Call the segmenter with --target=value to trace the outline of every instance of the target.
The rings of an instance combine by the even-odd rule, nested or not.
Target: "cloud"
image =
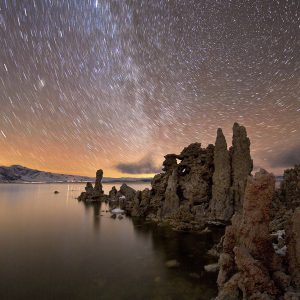
[[[300,164],[300,144],[289,149],[284,152],[283,152],[273,159],[272,166],[275,167],[291,167],[295,165],[296,164]]]
[[[146,156],[141,160],[137,162],[129,163],[120,163],[115,166],[116,169],[123,173],[132,174],[149,174],[158,173],[162,170],[155,163],[153,159],[149,156]]]

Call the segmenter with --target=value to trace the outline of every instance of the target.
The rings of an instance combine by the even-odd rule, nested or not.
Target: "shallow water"
[[[84,184],[0,184],[0,299],[6,300],[15,299],[136,299],[211,299],[216,293],[216,275],[203,272],[203,265],[214,261],[206,253],[211,246],[214,236],[177,233],[166,228],[128,218],[121,220],[110,218],[106,204],[96,205],[85,205],[75,199],[84,188]],[[165,263],[170,260],[179,261],[179,267],[168,268]],[[131,184],[135,189],[143,189],[148,184]],[[104,184],[106,193],[114,185]],[[60,194],[53,194],[56,189]]]

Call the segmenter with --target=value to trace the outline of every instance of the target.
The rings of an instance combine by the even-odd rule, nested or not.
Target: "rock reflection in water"
[[[204,271],[204,265],[217,261],[206,253],[222,234],[223,230],[216,229],[209,233],[203,234],[195,234],[183,232],[177,232],[172,230],[166,226],[160,226],[152,222],[149,222],[139,218],[130,218],[126,217],[124,220],[110,219],[109,205],[104,203],[83,203],[87,212],[93,211],[93,220],[95,232],[99,232],[100,224],[102,219],[108,222],[117,222],[117,226],[123,227],[127,226],[127,222],[132,222],[135,236],[139,240],[145,242],[145,246],[150,243],[150,256],[147,261],[142,255],[137,257],[138,262],[136,267],[140,268],[140,272],[145,272],[149,271],[149,274],[144,274],[143,283],[137,282],[137,289],[151,290],[151,294],[144,294],[145,299],[209,299],[216,295],[217,290],[216,283],[216,273],[208,273]],[[110,294],[111,285],[109,281],[103,279],[101,282],[101,287],[106,289],[106,293]],[[112,295],[116,296],[115,291]],[[128,266],[125,267],[133,268]]]

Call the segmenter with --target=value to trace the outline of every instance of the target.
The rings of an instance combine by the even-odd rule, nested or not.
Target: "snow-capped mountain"
[[[8,167],[4,166],[0,167],[0,183],[35,183],[40,182],[44,183],[67,182],[92,182],[96,179],[92,177],[73,175],[60,174],[31,169],[23,166],[17,165],[13,165]],[[102,180],[103,183],[122,182],[148,182],[152,179],[148,178],[113,178],[107,177]]]

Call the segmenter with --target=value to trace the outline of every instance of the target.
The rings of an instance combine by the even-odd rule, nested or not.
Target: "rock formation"
[[[103,176],[103,172],[100,168],[100,170],[98,170],[96,174],[96,178],[95,187],[93,187],[92,183],[88,182],[86,185],[85,190],[85,192],[82,192],[80,196],[78,198],[79,201],[99,201],[103,200],[105,196],[103,191],[102,188],[102,183],[101,183]]]
[[[123,209],[130,210],[132,207],[133,202],[136,192],[136,190],[135,190],[124,183],[124,184],[121,185],[120,189],[117,194],[118,202],[119,206]]]
[[[222,129],[218,128],[217,135],[214,151],[214,170],[213,179],[212,194],[211,209],[212,217],[216,219],[227,221],[231,219],[234,210],[233,203],[231,188],[231,172],[230,157],[225,138],[223,134]]]
[[[296,165],[294,168],[288,169],[284,171],[283,180],[280,187],[279,196],[282,202],[283,202],[287,209],[294,208],[298,206],[300,206],[300,165]]]
[[[233,133],[232,146],[230,149],[232,170],[232,186],[234,206],[235,210],[241,209],[243,204],[244,193],[248,175],[251,174],[253,167],[253,162],[251,158],[250,151],[250,141],[247,135],[246,130],[244,126],[240,126],[238,123],[234,123],[233,129]]]
[[[227,148],[227,144],[221,129],[218,129],[216,143],[216,145],[210,145],[206,148],[202,148],[200,143],[194,143],[183,149],[180,154],[167,154],[163,163],[163,172],[155,176],[152,181],[149,200],[142,202],[140,193],[131,205],[127,205],[129,214],[139,215],[145,217],[156,220],[171,220],[172,224],[178,229],[185,229],[189,230],[192,227],[200,228],[204,226],[205,222],[214,220],[223,221],[229,221],[235,210],[241,209],[246,181],[252,170],[252,161],[250,155],[250,143],[245,128],[235,123],[233,127],[233,145],[230,151]],[[138,207],[143,202],[143,208]]]
[[[217,300],[228,299],[241,299],[240,295],[243,295],[243,299],[267,299],[277,296],[279,292],[271,276],[270,270],[274,271],[279,271],[273,265],[275,260],[275,254],[269,235],[269,213],[275,189],[275,179],[273,175],[263,170],[248,178],[243,207],[242,212],[236,212],[232,220],[232,225],[227,227],[223,243],[223,252],[219,260],[220,270],[218,277],[218,283],[220,290]]]
[[[300,210],[298,207],[293,213],[289,223],[285,230],[281,230],[277,233],[278,241],[283,245],[272,244],[272,240],[270,237],[270,216],[271,208],[275,193],[275,179],[273,175],[262,170],[253,177],[249,177],[247,183],[242,211],[236,211],[232,219],[232,225],[227,227],[223,241],[223,252],[219,259],[220,272],[218,276],[219,294],[216,300],[233,299],[300,299],[300,215]],[[286,245],[283,237],[286,230],[287,238]],[[284,249],[287,248],[287,257]]]
[[[257,299],[280,299],[289,300],[300,299],[300,166],[285,171],[280,189],[275,192],[275,177],[263,170],[251,176],[253,164],[250,154],[250,142],[245,128],[236,123],[233,127],[232,145],[229,150],[222,130],[218,129],[215,145],[209,145],[204,149],[200,143],[194,143],[183,149],[180,154],[167,154],[163,163],[162,172],[154,176],[149,190],[137,191],[123,183],[118,192],[114,186],[107,196],[111,206],[120,207],[133,217],[142,217],[160,222],[166,222],[178,230],[195,230],[200,231],[210,225],[221,221],[223,225],[231,222],[219,244],[212,249],[219,257],[219,268],[218,281],[219,291],[218,300]],[[99,201],[106,199],[102,187],[103,170],[97,171],[95,189],[91,183],[87,183],[85,190],[78,198],[83,201]]]
[[[96,178],[94,190],[95,194],[96,194],[100,197],[104,195],[104,192],[102,188],[103,171],[104,170],[100,169],[96,172]]]
[[[109,197],[110,201],[116,201],[118,200],[117,196],[117,192],[118,192],[115,186],[113,186],[111,190],[109,192],[108,199]]]
[[[289,271],[292,277],[291,279],[294,286],[296,288],[300,289],[300,207],[296,208],[291,218],[288,230],[287,244],[288,254],[288,259]]]

